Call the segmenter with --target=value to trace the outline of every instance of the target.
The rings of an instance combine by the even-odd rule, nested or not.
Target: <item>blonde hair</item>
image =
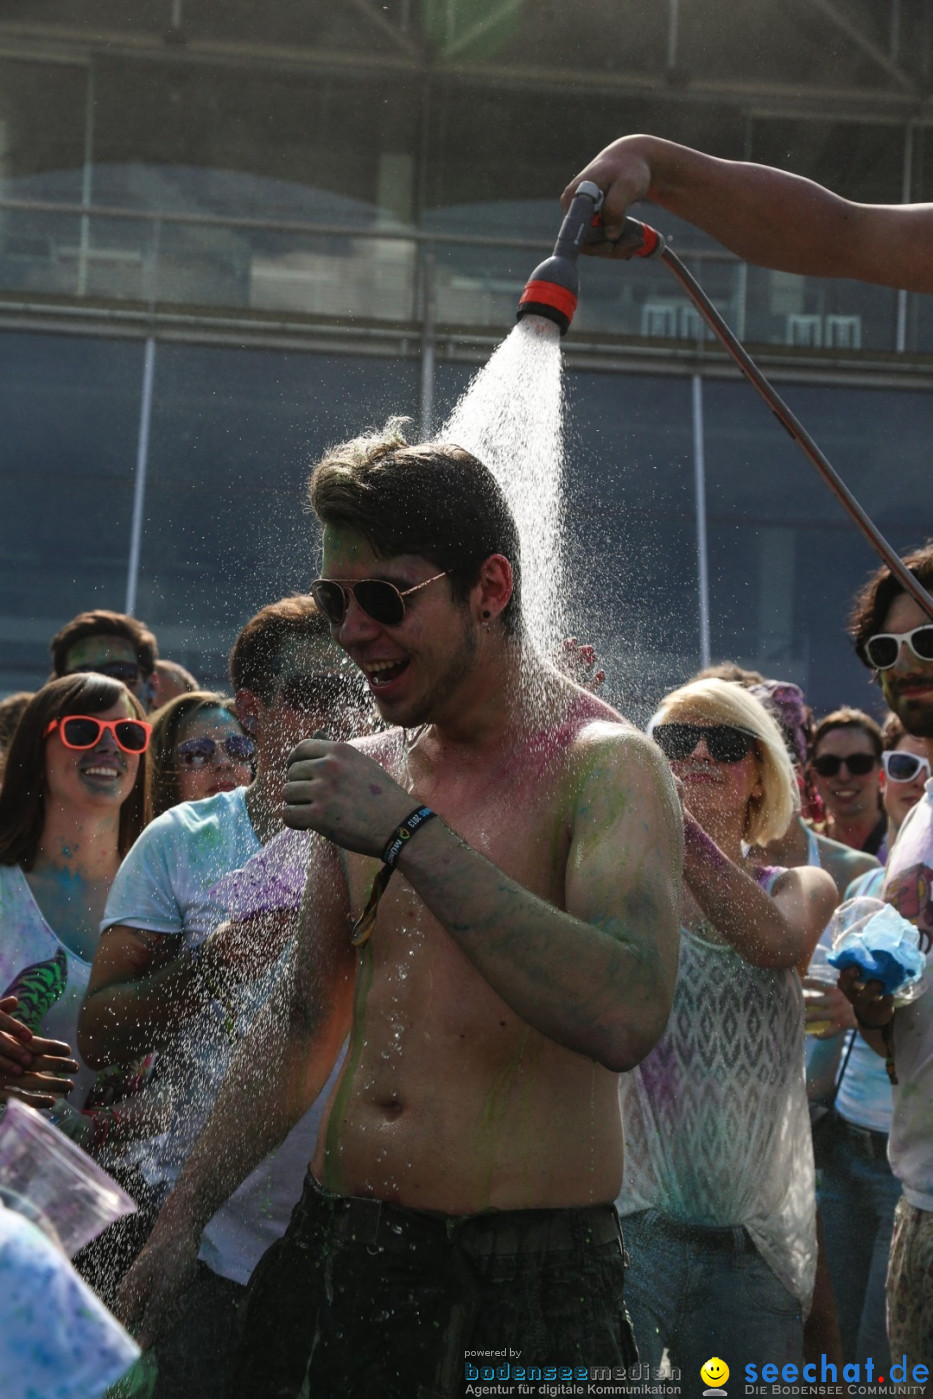
[[[799,808],[800,800],[795,774],[778,724],[760,701],[741,685],[710,677],[690,683],[666,695],[648,727],[649,735],[658,724],[678,722],[678,716],[687,710],[701,720],[730,725],[751,732],[756,738],[762,793],[750,801],[746,816],[745,839],[752,845],[763,845],[783,835]]]

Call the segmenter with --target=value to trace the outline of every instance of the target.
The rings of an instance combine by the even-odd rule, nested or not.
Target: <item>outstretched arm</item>
[[[145,1348],[171,1324],[178,1299],[193,1273],[200,1234],[210,1218],[269,1151],[279,1144],[320,1093],[332,1069],[350,1026],[355,960],[348,936],[349,914],[346,887],[337,852],[319,842],[311,863],[299,934],[287,972],[237,1050],[214,1107],[145,1248],[121,1286],[116,1310]]]
[[[681,863],[681,817],[670,774],[653,745],[641,735],[612,724],[593,724],[579,743],[567,812],[569,847],[564,878],[564,910],[530,892],[471,848],[440,820],[427,822],[405,846],[397,867],[492,988],[526,1022],[554,1040],[618,1072],[632,1068],[650,1051],[664,1029],[676,981]],[[307,740],[294,751],[286,791],[286,823],[316,829],[350,849],[378,855],[414,802],[378,765],[352,746]]]
[[[629,205],[645,197],[705,231],[743,259],[769,268],[803,274],[849,278],[922,292],[933,292],[933,205],[866,205],[849,202],[806,178],[765,166],[724,160],[648,135],[631,135],[611,143],[572,180],[563,194],[565,208],[581,180],[591,180],[607,192],[602,218],[608,240],[619,237]],[[622,243],[615,250],[610,242],[586,249],[607,256],[630,256],[633,248]]]

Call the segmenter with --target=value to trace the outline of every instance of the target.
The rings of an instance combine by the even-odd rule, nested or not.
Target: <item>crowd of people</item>
[[[903,1359],[905,1380],[927,1382],[933,1353],[933,1018],[924,996],[903,1007],[855,968],[826,980],[827,930],[836,908],[855,896],[885,899],[917,928],[924,953],[933,938],[933,619],[885,566],[857,598],[850,626],[857,654],[878,677],[888,716],[843,707],[814,720],[797,685],[725,662],[684,680],[640,733],[592,688],[579,684],[581,647],[542,658],[524,636],[517,529],[501,490],[484,465],[456,445],[409,445],[398,421],[330,451],[311,474],[310,501],[324,531],[321,573],[309,592],[264,606],[232,642],[229,699],[158,656],[156,637],[136,618],[100,610],[79,615],[51,640],[52,679],[0,704],[0,1095],[31,1102],[110,1171],[139,1205],[81,1253],[75,1265],[146,1349],[119,1392],[162,1398],[461,1395],[472,1356],[517,1356],[531,1369],[608,1367],[623,1383],[637,1363],[694,1376],[711,1357],[778,1365],[785,1380],[871,1359],[876,1376]],[[601,157],[593,169],[612,191],[647,160],[644,145]],[[904,560],[922,586],[933,586],[933,545]]]

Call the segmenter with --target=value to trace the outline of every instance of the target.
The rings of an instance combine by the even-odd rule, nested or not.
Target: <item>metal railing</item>
[[[0,198],[0,306],[94,308],[98,314],[132,312],[153,317],[181,310],[206,319],[234,313],[261,322],[273,319],[294,324],[414,329],[430,345],[435,334],[467,330],[500,332],[509,326],[527,276],[550,240],[380,226],[357,227],[301,221]],[[933,352],[933,319],[924,298],[859,284],[770,272],[748,266],[722,250],[678,245],[679,255],[696,274],[737,334],[753,343],[842,354]],[[625,266],[593,258],[583,267],[583,294],[574,325],[575,336],[702,344],[709,332],[663,268],[647,264]]]

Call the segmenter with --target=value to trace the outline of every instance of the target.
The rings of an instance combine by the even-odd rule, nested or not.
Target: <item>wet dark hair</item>
[[[331,449],[313,470],[308,490],[312,507],[322,524],[362,534],[381,558],[412,554],[430,561],[439,571],[447,571],[453,596],[463,602],[478,579],[482,563],[494,553],[507,557],[513,569],[513,593],[501,616],[507,631],[517,635],[521,627],[519,539],[515,521],[501,488],[485,465],[459,446],[437,443],[409,445],[403,434],[404,419],[390,419],[382,433],[360,437]]]
[[[100,714],[123,700],[129,703],[132,716],[145,720],[145,713],[135,696],[119,681],[91,672],[51,680],[36,693],[25,708],[8,751],[3,784],[0,790],[0,864],[21,866],[28,871],[34,864],[45,820],[45,734],[49,724],[56,719],[75,714]],[[148,752],[140,755],[136,780],[120,809],[118,851],[124,857],[149,819],[148,779]]]
[[[137,663],[145,676],[152,675],[158,655],[158,646],[154,634],[141,622],[132,616],[103,609],[97,609],[79,614],[62,628],[50,641],[54,675],[59,677],[66,674],[68,652],[80,641],[97,636],[110,636],[122,638],[132,644]]]
[[[885,620],[893,600],[905,591],[901,583],[884,565],[868,581],[855,598],[849,624],[849,628],[858,656],[867,667],[872,668],[865,649],[868,639],[885,630]],[[929,541],[921,548],[903,556],[903,562],[909,571],[928,591],[933,590],[933,541]]]
[[[811,759],[816,756],[820,741],[829,732],[842,729],[858,729],[867,735],[874,749],[876,758],[880,759],[883,748],[882,732],[876,721],[868,714],[855,708],[845,706],[822,718],[813,730],[810,748]]]
[[[152,815],[153,819],[181,802],[176,759],[176,751],[180,733],[188,721],[204,711],[221,710],[237,718],[231,701],[221,694],[207,691],[193,691],[174,698],[152,714],[151,773]]]
[[[271,701],[280,685],[279,658],[287,642],[295,638],[308,640],[321,639],[332,645],[329,624],[310,595],[294,595],[264,607],[247,622],[237,638],[229,655],[229,674],[235,691],[249,690],[267,704]]]

